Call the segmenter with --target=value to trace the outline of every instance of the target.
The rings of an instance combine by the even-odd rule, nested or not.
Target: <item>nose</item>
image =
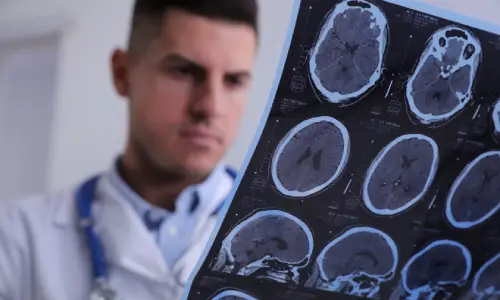
[[[196,117],[205,119],[219,116],[223,113],[224,109],[225,94],[222,76],[207,76],[205,81],[199,82],[195,89],[190,107],[191,109],[191,113]]]

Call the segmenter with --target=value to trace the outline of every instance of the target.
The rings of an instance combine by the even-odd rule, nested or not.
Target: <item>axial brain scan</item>
[[[279,210],[259,211],[236,226],[223,241],[218,257],[211,267],[211,270],[239,275],[267,279],[283,283],[298,283],[299,277],[299,269],[304,267],[309,263],[313,248],[313,240],[311,231],[306,224],[294,216]]]
[[[465,284],[470,276],[472,261],[471,255],[468,249],[460,243],[449,240],[439,240],[433,242],[417,253],[411,258],[403,268],[401,272],[403,286],[406,292],[410,295],[407,299],[417,300],[422,299],[449,299],[452,295],[453,290]]]
[[[394,241],[385,233],[377,229],[370,227],[356,227],[348,230],[328,244],[321,252],[316,261],[312,276],[306,281],[306,286],[329,291],[340,292],[351,295],[374,298],[380,290],[380,285],[394,276],[396,268],[398,264],[398,250]]]
[[[211,300],[256,300],[258,299],[245,293],[240,291],[234,290],[227,290],[222,292],[211,298]]]
[[[448,120],[465,107],[472,97],[472,87],[482,55],[481,45],[478,39],[465,29],[454,26],[450,26],[439,30],[431,36],[413,74],[409,79],[406,90],[406,95],[410,110],[424,125]]]
[[[350,148],[350,141],[348,132],[345,126],[337,120],[331,117],[316,117],[305,121],[294,127],[279,144],[272,159],[271,170],[272,178],[279,192],[289,197],[305,197],[321,191],[335,181],[341,174],[348,160]]]
[[[500,208],[500,151],[490,151],[481,155],[467,165],[454,182],[449,193],[446,203],[446,216],[448,220],[454,227],[464,229],[471,228],[484,222],[494,215]]]
[[[500,296],[500,253],[493,257],[483,264],[476,274],[474,278],[473,285],[473,291],[477,298],[478,299],[490,299],[495,296],[497,297]]]
[[[388,37],[387,19],[378,7],[366,1],[345,1],[338,4],[326,19],[311,55],[309,68],[312,80],[316,87],[329,102],[341,104],[361,95],[374,86],[381,76],[382,65]]]
[[[363,186],[363,200],[367,208],[372,212],[379,215],[393,215],[404,211],[422,199],[429,188],[433,180],[437,170],[439,158],[438,146],[434,140],[424,135],[418,134],[410,134],[401,136],[394,140],[381,151],[376,157],[369,168]]]

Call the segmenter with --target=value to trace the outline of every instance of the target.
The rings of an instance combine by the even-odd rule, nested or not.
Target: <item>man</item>
[[[0,209],[0,300],[82,300],[97,296],[107,300],[106,295],[115,295],[120,299],[142,300],[153,299],[180,299],[186,281],[197,262],[212,232],[218,210],[230,191],[234,175],[219,162],[234,139],[248,95],[257,45],[257,0],[136,0],[128,51],[115,50],[110,61],[116,91],[128,101],[130,123],[126,149],[109,170],[65,192],[10,203]]]

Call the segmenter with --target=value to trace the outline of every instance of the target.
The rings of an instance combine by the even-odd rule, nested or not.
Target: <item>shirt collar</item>
[[[207,178],[206,180],[201,183],[194,186],[199,197],[200,201],[199,210],[204,211],[209,207],[213,207],[212,202],[221,200],[214,195],[214,191],[216,191],[218,186],[225,180],[226,174],[225,168],[223,165],[219,164],[212,172]]]
[[[214,199],[214,191],[224,178],[225,174],[225,169],[222,165],[218,165],[207,178],[207,179],[199,184],[190,186],[183,190],[176,199],[176,214],[187,214],[194,213],[196,216],[203,212],[209,207],[213,207],[212,202],[220,199]],[[151,218],[160,219],[167,217],[173,213],[149,203],[140,196],[123,180],[118,171],[118,159],[116,159],[110,168],[109,175],[111,185],[119,192],[121,196],[129,202],[142,218],[146,214],[151,214]],[[198,201],[194,207],[193,203],[196,197]]]

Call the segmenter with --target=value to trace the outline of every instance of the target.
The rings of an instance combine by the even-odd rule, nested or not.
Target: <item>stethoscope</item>
[[[80,227],[85,236],[90,255],[92,267],[93,288],[91,293],[90,300],[117,300],[117,293],[109,284],[107,264],[105,260],[103,247],[100,239],[96,233],[93,226],[92,207],[96,192],[96,186],[100,176],[94,176],[83,183],[76,192],[77,212]],[[234,180],[236,177],[236,172],[232,169],[226,166],[225,171]],[[224,205],[225,200],[213,211],[212,216],[219,214]]]

